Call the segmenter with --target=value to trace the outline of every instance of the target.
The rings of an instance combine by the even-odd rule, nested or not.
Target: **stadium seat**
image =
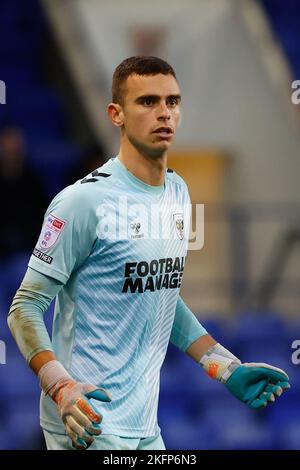
[[[177,416],[171,417],[166,421],[160,420],[163,431],[162,434],[165,444],[168,450],[204,450],[219,449],[221,445],[218,438],[218,434],[209,423],[198,421],[194,421],[189,418],[184,418],[179,420]]]
[[[278,440],[277,447],[278,449],[287,450],[300,450],[300,421],[289,424],[289,423],[283,428],[281,428],[277,434],[277,442]]]
[[[224,425],[221,429],[219,438],[222,445],[221,449],[236,450],[272,450],[276,448],[276,444],[272,430],[265,425],[261,425],[250,422],[241,422],[237,423],[230,421],[230,425]]]
[[[4,449],[8,450],[37,449],[41,447],[42,432],[39,424],[38,407],[38,400],[34,404],[31,400],[28,407],[24,406],[24,401],[15,402],[15,406],[10,411],[6,426],[6,431],[10,439],[8,440],[4,438],[4,442],[0,439],[1,445],[5,445]],[[20,433],[15,431],[20,428]]]

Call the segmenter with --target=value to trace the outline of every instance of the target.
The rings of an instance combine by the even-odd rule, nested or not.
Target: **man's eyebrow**
[[[159,101],[161,98],[161,96],[152,94],[147,94],[149,95],[144,95],[138,96],[135,100],[135,102],[139,103],[144,101],[146,99],[151,99],[154,101]],[[181,99],[181,95],[179,94],[172,94],[167,96],[167,99],[174,98],[178,100],[179,102]]]
[[[179,101],[181,101],[181,95],[179,94],[171,94],[173,95],[169,95],[167,98],[167,99],[172,98],[174,98],[178,100]]]

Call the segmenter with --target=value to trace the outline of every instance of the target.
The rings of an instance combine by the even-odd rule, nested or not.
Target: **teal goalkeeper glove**
[[[279,397],[286,389],[290,388],[289,377],[283,370],[264,363],[244,363],[242,364],[240,360],[219,344],[216,344],[206,352],[206,354],[201,358],[200,363],[210,377],[214,378],[222,382],[229,391],[237,398],[251,408],[258,409],[266,407],[268,403],[275,401],[275,397]]]
[[[244,363],[237,368],[226,381],[225,386],[236,398],[245,403],[251,408],[257,409],[264,408],[270,402],[275,402],[275,396],[279,397],[286,389],[290,388],[289,379],[288,375],[283,370],[264,363]]]

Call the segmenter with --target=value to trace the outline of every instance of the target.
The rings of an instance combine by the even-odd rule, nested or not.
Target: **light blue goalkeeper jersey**
[[[187,251],[190,217],[190,202],[187,187],[183,180],[171,170],[166,171],[164,186],[150,186],[133,176],[116,156],[84,179],[66,188],[56,196],[48,208],[40,236],[28,266],[60,281],[65,284],[57,296],[54,316],[52,341],[55,354],[72,376],[78,381],[92,384],[104,388],[112,394],[112,403],[102,403],[93,401],[93,405],[103,414],[102,433],[131,437],[149,437],[158,433],[157,414],[160,374],[170,337]],[[41,394],[41,426],[52,432],[65,432],[54,402]]]

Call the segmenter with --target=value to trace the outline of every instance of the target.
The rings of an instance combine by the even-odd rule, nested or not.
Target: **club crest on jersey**
[[[173,219],[175,223],[175,226],[177,234],[180,240],[182,240],[184,237],[184,227],[183,214],[181,213],[177,213],[173,214]]]
[[[55,244],[58,239],[61,232],[62,232],[66,222],[58,218],[52,214],[49,214],[46,219],[43,226],[38,242],[39,248],[45,251],[51,248]]]

